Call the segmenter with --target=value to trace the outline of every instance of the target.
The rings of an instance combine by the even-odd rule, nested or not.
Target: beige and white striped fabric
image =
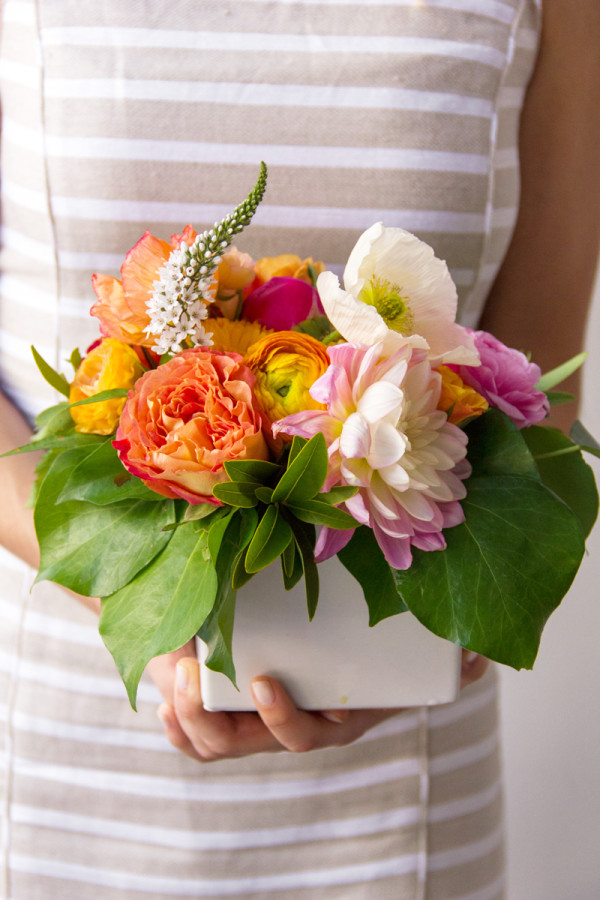
[[[167,3],[75,0],[4,0],[1,70],[3,197],[0,340],[2,385],[29,415],[54,399],[45,392],[28,353],[31,342],[54,364],[95,339],[90,272],[117,273],[123,256],[146,228],[164,238],[191,222],[199,228],[212,224],[245,196],[263,158],[270,169],[268,194],[252,226],[236,243],[256,256],[284,252],[311,255],[340,270],[358,234],[376,220],[415,231],[446,258],[459,288],[463,321],[474,325],[509,239],[516,212],[518,181],[516,138],[521,99],[535,59],[540,13],[535,0],[177,0]],[[7,900],[133,900],[137,898],[285,898],[289,900],[496,900],[503,896],[501,809],[493,674],[446,708],[412,711],[385,722],[351,747],[303,755],[280,754],[199,766],[169,748],[154,714],[159,695],[149,682],[141,687],[139,714],[131,713],[115,670],[97,637],[92,616],[49,583],[28,591],[32,575],[6,554],[0,561],[0,774],[2,809],[0,896]]]

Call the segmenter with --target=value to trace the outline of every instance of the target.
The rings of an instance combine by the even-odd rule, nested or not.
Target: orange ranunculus
[[[275,277],[294,277],[312,284],[308,270],[310,264],[317,275],[326,270],[322,261],[314,262],[311,257],[302,260],[297,254],[283,254],[275,257],[266,257],[259,259],[255,265],[256,279],[259,284],[263,284]]]
[[[100,329],[103,335],[131,344],[152,347],[156,341],[155,336],[148,336],[143,329],[151,322],[145,304],[152,293],[154,281],[158,278],[158,270],[164,266],[172,251],[183,242],[191,244],[197,234],[189,224],[180,235],[173,235],[170,243],[155,237],[147,231],[126,256],[121,269],[121,280],[97,273],[92,276],[92,285],[98,299],[89,312],[100,320]]]
[[[70,387],[69,401],[73,403],[107,390],[118,388],[130,389],[145,370],[134,349],[113,338],[105,338],[90,350],[79,366]],[[116,398],[71,408],[71,413],[77,432],[108,435],[115,430],[126,398]]]
[[[194,504],[205,502],[220,505],[211,493],[214,485],[227,479],[223,462],[235,459],[266,459],[270,455],[261,430],[261,417],[253,404],[252,386],[255,378],[237,353],[219,353],[206,348],[193,348],[180,353],[164,364],[142,375],[128,397],[121,418],[114,445],[124,466],[157,493],[173,498],[180,497]]]
[[[226,318],[233,319],[237,312],[239,304],[246,290],[255,281],[254,261],[249,254],[240,252],[235,246],[231,246],[223,255],[222,259],[215,273],[216,286],[215,293],[217,307]]]
[[[323,405],[313,399],[308,391],[315,380],[324,374],[331,362],[325,347],[321,342],[306,334],[294,331],[280,331],[263,337],[249,349],[244,361],[256,377],[254,393],[266,417],[271,423],[288,415],[308,409],[324,409]]]
[[[452,424],[459,425],[467,420],[482,414],[488,407],[488,402],[477,392],[471,387],[464,383],[460,376],[447,366],[443,365],[437,368],[442,377],[442,388],[438,408],[443,411],[450,411],[448,418]]]

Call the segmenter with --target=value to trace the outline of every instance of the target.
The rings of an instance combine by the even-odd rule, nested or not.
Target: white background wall
[[[600,900],[600,521],[588,541],[588,555],[567,598],[549,620],[533,672],[502,670],[501,677],[508,836],[508,900]],[[600,281],[598,277],[586,345],[591,354],[585,365],[584,402],[580,417],[596,439],[600,441]],[[600,485],[600,460],[594,460],[595,477]]]

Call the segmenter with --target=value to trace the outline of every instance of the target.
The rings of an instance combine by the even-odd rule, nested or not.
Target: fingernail
[[[263,679],[252,681],[252,691],[256,700],[260,706],[271,706],[275,701],[275,693],[269,680]]]
[[[349,713],[347,710],[340,710],[338,711],[322,711],[321,715],[329,721],[338,724],[342,724],[347,720]]]
[[[479,655],[477,652],[469,651],[465,657],[465,665],[470,666],[478,659]]]
[[[160,720],[165,728],[170,728],[172,723],[171,722],[171,713],[170,708],[165,704],[163,704],[157,708],[157,715]]]
[[[189,682],[189,677],[187,669],[183,664],[177,664],[176,669],[176,685],[178,690],[182,692],[188,691],[187,690]]]

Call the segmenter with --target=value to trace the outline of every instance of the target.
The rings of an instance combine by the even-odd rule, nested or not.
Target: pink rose
[[[535,387],[541,376],[540,368],[519,351],[508,347],[492,335],[484,331],[471,332],[481,359],[481,365],[477,367],[453,365],[449,367],[458,373],[464,382],[473,388],[487,400],[490,405],[502,410],[520,429],[543,420],[549,413],[549,404],[546,395]]]
[[[184,499],[193,504],[204,503],[220,504],[212,494],[214,484],[228,480],[223,465],[226,460],[249,458],[268,459],[269,453],[261,429],[261,416],[253,407],[252,385],[255,379],[238,354],[216,352],[206,348],[193,348],[182,352],[166,363],[144,374],[129,393],[121,418],[114,443],[122,463],[133,474],[141,478],[149,488],[167,497]]]
[[[310,284],[298,278],[277,275],[251,292],[244,303],[242,318],[251,321],[256,321],[268,328],[278,331],[288,331],[307,318],[323,311],[316,289]]]

